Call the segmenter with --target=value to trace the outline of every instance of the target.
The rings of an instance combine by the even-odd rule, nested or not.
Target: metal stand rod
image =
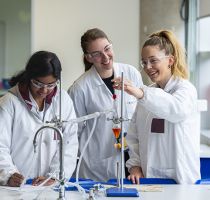
[[[117,162],[117,187],[120,187],[120,183],[119,170],[119,162]]]
[[[62,120],[62,115],[61,117],[62,113],[61,115],[62,111],[61,109],[62,107],[61,103],[62,105],[61,101],[62,97],[61,99],[61,74],[60,76],[59,89],[60,90],[59,93],[59,121],[61,124]],[[61,126],[61,128],[62,128],[62,127]]]
[[[122,86],[121,93],[121,183],[120,187],[123,191],[123,185],[124,169],[124,136],[123,123],[124,117],[123,119],[124,115],[124,76],[122,71],[121,76],[121,88]]]

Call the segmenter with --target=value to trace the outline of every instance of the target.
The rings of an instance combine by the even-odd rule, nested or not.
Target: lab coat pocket
[[[164,133],[164,128],[165,130],[164,124],[165,126],[165,120],[164,119],[160,119],[154,118],[152,119],[151,128],[151,133]]]

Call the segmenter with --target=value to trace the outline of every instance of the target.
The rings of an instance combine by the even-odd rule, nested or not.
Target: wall
[[[2,26],[4,30],[1,31],[5,32],[2,35],[4,42],[4,48],[1,48],[1,54],[0,58],[5,60],[1,60],[2,65],[0,66],[1,70],[0,71],[1,73],[0,78],[7,78],[11,76],[16,72],[23,68],[24,68],[26,61],[30,54],[30,42],[31,44],[30,37],[30,5],[31,5],[29,0],[20,0],[16,1],[12,0],[0,0],[0,19]]]
[[[199,16],[205,16],[210,14],[210,1],[208,0],[198,0],[199,4]]]
[[[100,0],[32,0],[32,51],[35,51],[43,49],[49,50],[55,52],[59,57],[62,63],[63,69],[62,76],[64,89],[66,89],[72,84],[75,79],[83,73],[84,69],[82,61],[82,51],[80,45],[80,37],[88,28],[98,27],[104,30],[108,35],[113,43],[115,54],[115,61],[123,62],[131,64],[137,67],[139,62],[139,18],[140,20],[139,11],[140,4],[139,0],[114,0],[98,1]]]
[[[162,29],[168,29],[174,31],[177,36],[180,40],[183,45],[184,45],[184,23],[180,17],[180,13],[179,15],[182,0],[141,0],[141,22],[140,20],[141,26],[140,38],[141,46],[147,37],[147,36],[154,31],[156,31]]]
[[[141,6],[140,4],[141,9],[140,11],[141,15],[141,19],[140,23],[141,27],[140,32],[140,46],[142,46],[148,35],[155,31],[162,29],[168,29],[174,31],[177,37],[178,37],[184,47],[184,22],[181,20],[179,12],[180,10],[182,0],[141,0]],[[144,73],[145,78],[144,76],[144,82],[149,84],[150,82],[146,77]]]

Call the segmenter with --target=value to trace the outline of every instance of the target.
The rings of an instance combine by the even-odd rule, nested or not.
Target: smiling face
[[[109,41],[105,38],[100,38],[95,40],[94,40],[88,45],[87,54],[85,54],[85,57],[88,61],[89,62],[93,64],[100,75],[102,76],[106,74],[110,74],[111,71],[111,73],[110,77],[112,75],[113,63],[113,53],[112,46]],[[104,76],[103,78],[105,78]]]
[[[36,79],[32,79],[31,81],[30,88],[31,93],[33,97],[36,101],[42,101],[47,97],[45,96],[49,95],[56,86],[57,79],[52,75],[47,75],[49,76],[41,77],[37,77]]]
[[[142,50],[141,57],[142,55],[142,63],[144,67],[144,70],[146,73],[150,78],[152,82],[157,83],[163,89],[172,75],[171,70],[171,66],[173,65],[174,59],[173,61],[173,56],[165,54],[165,50],[160,50],[158,46],[145,46]]]

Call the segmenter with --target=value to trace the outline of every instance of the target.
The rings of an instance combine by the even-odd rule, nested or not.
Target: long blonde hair
[[[176,77],[180,77],[184,79],[188,79],[188,73],[186,59],[186,55],[185,50],[177,39],[173,32],[172,32],[168,30],[163,30],[156,32],[152,33],[149,37],[145,42],[142,48],[146,47],[147,46],[159,46],[160,51],[161,50],[165,50],[166,55],[172,55],[174,58],[174,62],[172,66],[171,65],[171,70],[172,74]]]

